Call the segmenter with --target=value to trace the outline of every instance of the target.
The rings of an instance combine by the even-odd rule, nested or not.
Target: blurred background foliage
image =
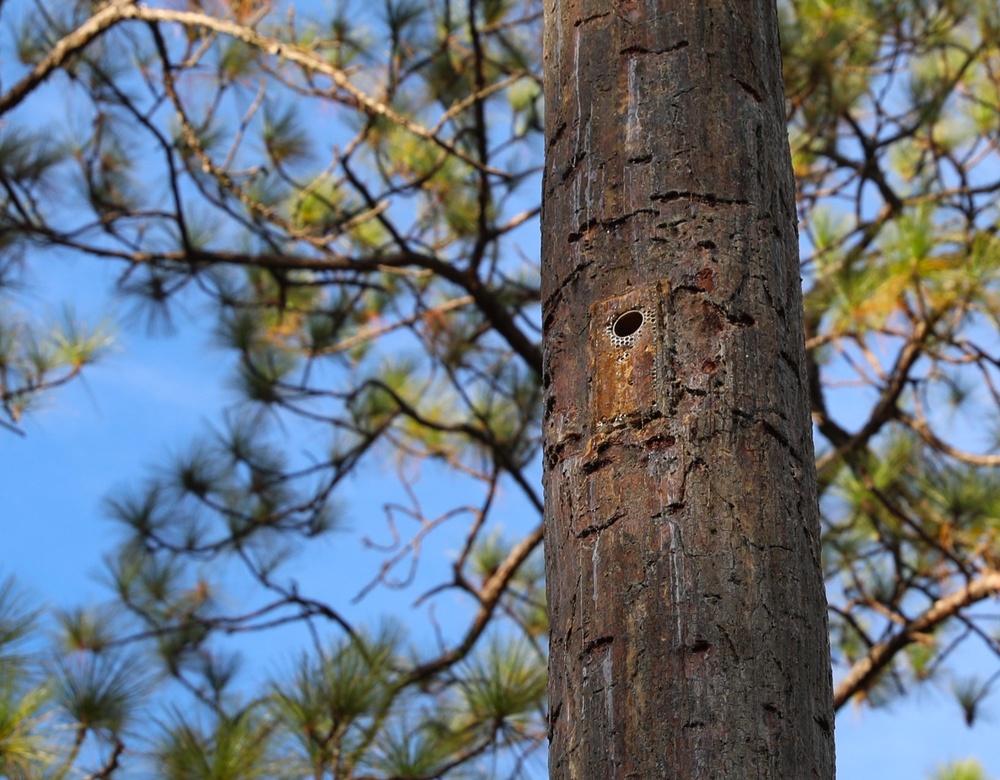
[[[536,0],[386,0],[367,4],[232,0],[69,2],[18,0],[0,8],[9,48],[0,103],[0,388],[6,435],[18,435],[23,416],[106,353],[118,326],[169,332],[178,316],[196,316],[237,361],[232,383],[244,399],[189,448],[105,502],[122,540],[105,558],[109,603],[43,617],[10,579],[0,589],[0,775],[10,778],[123,777],[145,771],[167,778],[422,778],[538,774],[545,738],[546,620],[541,552],[540,437],[542,357],[537,246],[542,155],[541,4]],[[998,658],[1000,642],[991,605],[1000,590],[998,327],[1000,280],[1000,8],[994,0],[779,0],[789,133],[798,188],[810,388],[815,426],[837,703],[882,707],[927,684],[954,693],[957,717],[974,722],[1000,680],[1000,666],[969,671],[951,660],[972,643]],[[308,590],[291,575],[309,543],[341,529],[343,481],[370,463],[394,463],[406,502],[385,507],[389,544],[373,588],[404,588],[421,569],[436,582],[412,597],[431,607],[422,626],[388,615],[378,627],[353,625],[342,613],[350,594]],[[54,321],[41,320],[21,289],[31,272],[67,253],[117,267],[116,293],[131,305],[131,322],[82,323],[69,307]],[[265,682],[242,676],[236,640],[291,626],[301,629],[301,656]],[[439,467],[455,487],[455,506],[436,513],[412,473],[422,463]],[[457,630],[439,631],[432,605],[458,593],[467,605]],[[985,778],[980,766],[968,761],[940,769],[939,778]],[[448,554],[434,543],[447,528],[463,541]]]

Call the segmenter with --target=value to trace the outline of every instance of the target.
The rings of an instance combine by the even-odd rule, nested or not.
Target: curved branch
[[[540,346],[529,338],[518,326],[508,309],[473,271],[465,271],[433,255],[411,251],[404,251],[381,257],[357,259],[346,256],[320,257],[315,258],[274,254],[247,255],[227,252],[214,252],[195,250],[188,253],[165,253],[159,256],[163,259],[182,262],[186,260],[207,263],[224,263],[278,269],[320,272],[337,270],[354,271],[404,267],[410,265],[425,269],[458,286],[471,296],[476,306],[512,350],[519,355],[536,375],[542,376],[542,355]],[[155,259],[151,257],[142,257],[147,261]]]
[[[60,40],[29,74],[4,95],[0,96],[0,116],[17,106],[40,84],[66,63],[67,59],[84,48],[102,34],[122,21],[131,20],[172,23],[191,28],[205,28],[238,40],[261,51],[327,77],[362,109],[370,114],[384,117],[403,129],[443,149],[482,173],[507,178],[506,172],[488,166],[418,123],[400,114],[384,103],[375,99],[352,83],[343,70],[331,64],[320,55],[258,32],[250,27],[199,12],[162,9],[135,5],[136,0],[113,0],[77,29]]]
[[[541,542],[543,537],[543,527],[540,523],[535,529],[511,549],[510,553],[479,591],[474,593],[479,598],[480,605],[467,632],[459,644],[436,658],[412,670],[407,676],[404,684],[408,685],[431,677],[440,671],[463,659],[471,650],[488,625],[501,597],[518,569]]]
[[[900,412],[897,416],[899,420],[913,431],[926,443],[935,449],[948,455],[963,463],[974,466],[989,467],[1000,466],[1000,456],[972,453],[954,447],[943,440],[932,431],[926,420],[916,418],[904,412]]]
[[[837,711],[855,695],[865,690],[892,661],[898,652],[919,639],[920,635],[927,634],[949,618],[954,617],[962,609],[977,602],[1000,593],[1000,571],[987,571],[956,592],[939,599],[923,614],[908,623],[899,631],[888,639],[874,645],[866,657],[856,662],[837,686],[834,697],[834,706]]]
[[[27,96],[57,70],[63,66],[71,56],[86,47],[89,43],[114,26],[128,17],[125,13],[137,0],[113,0],[107,5],[98,11],[78,28],[58,41],[52,49],[32,70],[28,75],[16,84],[5,94],[0,97],[0,116],[19,105]]]
[[[901,349],[889,378],[867,421],[858,432],[843,441],[843,430],[826,418],[817,422],[825,436],[829,434],[835,442],[840,440],[833,449],[818,459],[816,465],[820,481],[828,478],[825,473],[828,469],[835,468],[838,460],[842,458],[849,461],[854,454],[864,449],[888,422],[897,418],[899,414],[897,403],[909,380],[909,372],[923,354],[923,347],[927,338],[933,334],[933,321],[921,321],[916,324],[909,340]],[[814,420],[816,416],[816,402],[814,394]]]
[[[353,84],[342,69],[333,65],[318,53],[302,49],[294,45],[260,33],[252,28],[202,13],[134,6],[118,9],[122,19],[136,19],[149,22],[162,22],[179,24],[185,27],[208,29],[238,40],[261,51],[328,77],[338,89],[342,90],[362,109],[372,115],[384,117],[406,131],[436,145],[476,169],[492,175],[508,178],[504,171],[486,166],[474,157],[441,138],[432,131],[397,112],[383,102],[375,99]]]

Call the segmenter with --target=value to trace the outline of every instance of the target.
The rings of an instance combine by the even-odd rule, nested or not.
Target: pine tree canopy
[[[109,603],[93,609],[67,603],[47,622],[12,578],[0,584],[0,778],[177,778],[406,778],[539,776],[544,751],[547,623],[542,558],[541,432],[543,367],[538,238],[542,148],[541,0],[145,0],[8,0],[0,3],[0,434],[16,443],[24,421],[113,348],[115,327],[169,332],[179,318],[193,318],[232,359],[240,400],[184,450],[150,470],[148,480],[109,493],[104,509],[120,530],[104,561]],[[837,705],[886,706],[929,686],[954,694],[956,719],[976,720],[1000,681],[1000,632],[991,609],[1000,590],[1000,11],[996,0],[779,0],[789,137],[797,183],[808,361]],[[23,287],[68,257],[115,269],[115,291],[131,314],[123,324],[86,324],[67,300],[61,320],[44,320]],[[311,588],[295,579],[296,561],[319,543],[334,558],[347,533],[360,534],[384,559],[376,579],[348,593]],[[364,508],[365,525],[345,527],[344,486],[369,467],[395,483],[391,499]],[[239,655],[270,631],[298,631],[300,654],[260,673],[241,674]],[[344,614],[351,599],[387,589],[421,608],[357,623]],[[992,668],[965,669],[954,656],[972,646],[992,653]],[[419,480],[421,468],[444,476],[454,493],[443,495]],[[941,769],[941,777],[986,777],[971,762]],[[443,630],[434,610],[461,606]]]

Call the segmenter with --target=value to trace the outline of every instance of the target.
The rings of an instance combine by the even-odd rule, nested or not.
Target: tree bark
[[[550,616],[550,774],[552,778],[832,779],[834,775],[832,688],[804,351],[794,189],[788,148],[774,0],[546,0],[545,66],[547,155],[542,219],[545,416],[546,557]]]

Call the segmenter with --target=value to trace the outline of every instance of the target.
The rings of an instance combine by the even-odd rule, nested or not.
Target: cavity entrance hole
[[[611,329],[614,336],[618,338],[627,338],[635,334],[640,328],[645,320],[642,312],[638,310],[631,310],[620,315],[614,322]]]

